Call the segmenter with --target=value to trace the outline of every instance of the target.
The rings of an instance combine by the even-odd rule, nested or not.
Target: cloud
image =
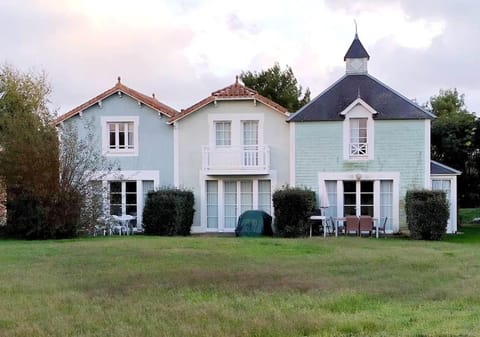
[[[464,0],[453,2],[426,0],[375,0],[275,1],[244,0],[240,3],[217,0],[136,0],[133,7],[130,0],[24,0],[0,2],[0,21],[5,29],[0,30],[3,59],[24,70],[32,67],[43,69],[49,74],[54,90],[53,105],[64,112],[112,86],[119,74],[125,84],[146,94],[156,93],[157,98],[178,109],[187,107],[217,89],[233,83],[235,75],[244,70],[262,70],[278,62],[281,66],[290,65],[302,87],[310,87],[314,97],[344,73],[343,57],[354,36],[353,19],[357,19],[360,38],[372,57],[369,66],[372,74],[399,91],[422,102],[442,88],[456,87],[466,94],[467,103],[473,110],[480,105],[480,100],[474,99],[480,91],[476,77],[480,70],[475,58],[480,51],[473,37],[480,34],[479,8]]]

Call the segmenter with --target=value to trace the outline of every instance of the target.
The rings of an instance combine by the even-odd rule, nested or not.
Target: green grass
[[[33,242],[0,240],[0,336],[239,336],[480,336],[480,227],[469,227],[462,236],[448,237],[444,242],[429,242],[384,238],[331,238],[293,239],[189,237],[185,238],[131,237],[113,237],[58,241]]]
[[[471,223],[474,218],[480,218],[480,208],[465,208],[459,210],[460,223],[464,224],[468,224]]]

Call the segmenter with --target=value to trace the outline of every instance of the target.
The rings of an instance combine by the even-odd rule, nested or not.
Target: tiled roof
[[[363,46],[359,39],[357,34],[356,34],[354,39],[347,52],[344,57],[344,61],[348,58],[365,58],[369,59],[370,57],[366,50]]]
[[[433,175],[459,175],[462,173],[461,172],[448,166],[432,160],[430,164],[430,168],[432,176]]]
[[[374,115],[374,119],[381,120],[420,119],[432,119],[436,117],[415,103],[387,86],[372,76],[367,74],[359,75],[350,74],[343,77],[302,108],[296,113],[290,117],[289,121],[297,122],[312,121],[339,121],[345,119],[340,113],[346,109],[351,103],[360,98],[370,106],[378,113]]]
[[[55,125],[77,114],[94,105],[100,101],[116,93],[121,92],[126,95],[127,95],[153,109],[169,117],[172,117],[178,113],[176,110],[162,103],[155,98],[143,94],[122,84],[119,79],[115,86],[109,89],[84,103],[68,112],[58,117],[55,121]]]
[[[288,110],[282,106],[259,94],[254,90],[247,87],[239,83],[237,78],[236,82],[231,85],[213,92],[207,97],[188,108],[182,111],[178,114],[170,118],[169,122],[171,123],[183,118],[190,114],[215,101],[226,100],[233,100],[237,99],[240,100],[249,99],[258,101],[268,106],[276,111],[285,115],[288,115]]]

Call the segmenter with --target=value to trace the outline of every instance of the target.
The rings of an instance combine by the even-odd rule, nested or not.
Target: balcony
[[[270,165],[270,156],[269,147],[264,145],[246,145],[244,146],[231,146],[225,147],[203,146],[202,151],[203,156],[202,161],[204,172],[209,175],[236,175],[255,174],[260,175],[269,173]]]

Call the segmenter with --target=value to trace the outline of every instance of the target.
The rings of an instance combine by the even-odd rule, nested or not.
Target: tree
[[[45,74],[31,72],[23,73],[8,65],[0,67],[0,175],[4,180],[7,192],[7,226],[11,235],[27,238],[46,238],[55,236],[61,219],[54,210],[66,207],[58,205],[71,199],[65,195],[62,199],[58,193],[59,175],[58,140],[56,130],[52,123],[53,115],[48,108],[48,97],[50,90]]]
[[[85,136],[81,137],[78,128],[72,123],[63,123],[59,126],[60,142],[59,154],[60,160],[60,189],[63,191],[72,191],[80,196],[80,204],[81,202],[79,230],[92,233],[97,219],[103,217],[105,212],[103,202],[103,196],[106,192],[101,185],[101,179],[110,173],[116,164],[107,160],[101,153],[98,147],[100,141],[94,131],[94,123],[93,119],[83,118],[81,127]]]
[[[257,91],[261,95],[266,97],[288,109],[291,112],[295,112],[310,101],[310,91],[308,87],[302,97],[302,86],[299,85],[290,66],[286,66],[286,70],[281,70],[280,65],[276,62],[273,67],[259,72],[243,71],[240,76],[241,79],[246,86]]]
[[[478,192],[478,175],[477,166],[474,162],[478,152],[478,142],[477,127],[478,121],[474,113],[469,112],[465,106],[464,95],[458,93],[457,89],[449,89],[445,90],[440,90],[439,94],[430,98],[427,107],[438,117],[432,122],[431,137],[431,155],[432,159],[437,160],[445,164],[463,172],[459,179],[459,204],[465,207],[480,202],[480,196]],[[472,195],[472,191],[475,191],[474,195]]]
[[[44,73],[22,73],[5,64],[0,70],[0,144],[1,148],[0,155],[0,176],[4,177],[9,197],[13,198],[17,194],[28,193],[39,197],[43,197],[56,190],[58,183],[58,169],[59,165],[58,152],[58,141],[56,131],[52,123],[53,115],[48,108],[48,97],[50,89]]]

